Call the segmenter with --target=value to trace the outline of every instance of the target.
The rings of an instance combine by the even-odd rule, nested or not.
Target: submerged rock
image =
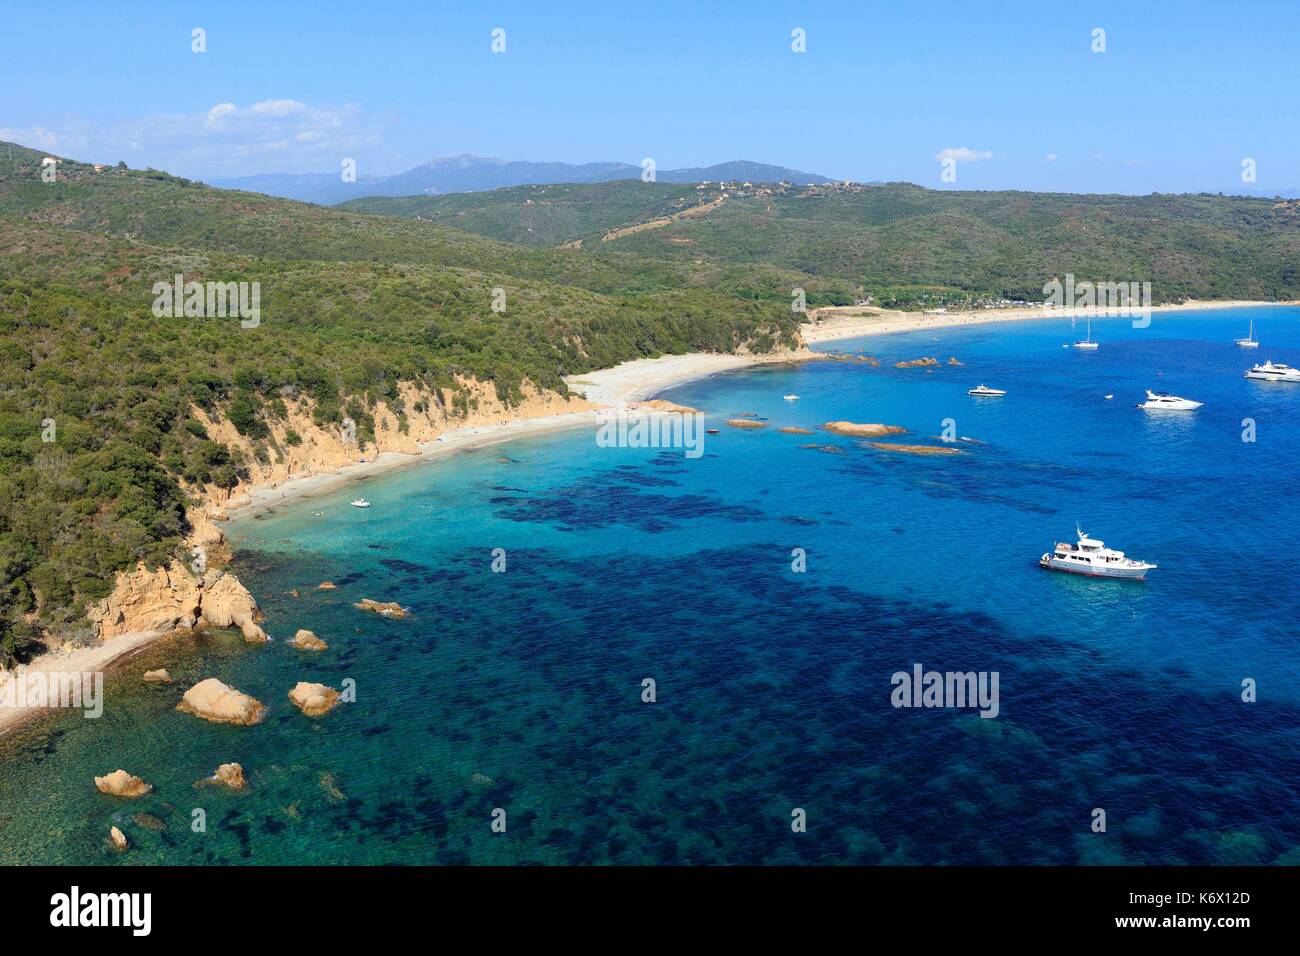
[[[682,414],[698,414],[700,410],[696,408],[675,403],[662,399],[654,399],[645,401],[635,402],[630,405],[629,409],[642,409]]]
[[[815,433],[812,431],[801,427],[787,426],[777,428],[778,432],[788,434],[809,435]]]
[[[383,616],[398,619],[405,618],[409,612],[399,604],[395,602],[379,602],[368,598],[364,598],[360,601],[353,604],[356,608],[377,613]]]
[[[161,832],[167,830],[167,824],[160,818],[148,813],[141,812],[133,815],[132,820],[138,825],[147,829]]]
[[[165,668],[156,670],[146,671],[142,677],[142,681],[153,683],[171,683],[172,679],[167,670]]]
[[[901,427],[876,423],[865,423],[861,424],[847,421],[835,421],[825,423],[822,427],[827,431],[837,434],[859,437],[875,437],[892,434],[902,433],[907,430]]]
[[[151,785],[144,782],[140,777],[132,775],[122,769],[118,769],[107,775],[94,778],[95,785],[100,792],[110,795],[127,798],[137,798],[148,793],[153,789]]]
[[[960,449],[944,446],[933,446],[901,444],[882,442],[869,442],[871,446],[880,450],[906,454],[927,456],[942,455],[952,455],[963,454]]]
[[[242,766],[238,763],[226,763],[219,766],[211,778],[209,778],[212,783],[224,786],[232,790],[240,791],[246,789],[246,782]]]
[[[251,725],[259,723],[265,718],[267,711],[266,706],[254,698],[229,687],[215,678],[209,678],[190,688],[185,694],[177,709],[213,722],[241,725]]]
[[[110,831],[109,838],[112,845],[119,851],[123,851],[127,849],[129,845],[127,838],[117,826],[111,826]]]
[[[338,691],[325,685],[317,683],[299,682],[288,694],[290,701],[307,716],[314,717],[326,714],[339,703],[340,695]]]
[[[299,629],[289,643],[293,646],[301,650],[320,651],[326,650],[328,646],[326,642],[315,635],[312,631],[304,629]]]

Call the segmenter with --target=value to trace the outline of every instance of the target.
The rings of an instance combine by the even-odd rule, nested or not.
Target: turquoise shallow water
[[[157,646],[112,684],[102,720],[62,716],[0,744],[0,861],[99,863],[1300,863],[1300,629],[1289,546],[1296,518],[1299,388],[1246,382],[1241,371],[1266,357],[1300,366],[1300,309],[1257,309],[1156,317],[1148,330],[1119,319],[1094,323],[1095,355],[1060,348],[1082,333],[1063,322],[1026,323],[834,343],[834,349],[878,355],[881,367],[835,361],[722,375],[673,390],[668,397],[703,408],[721,431],[695,461],[674,450],[598,448],[589,430],[524,440],[388,474],[232,527],[241,578],[254,590],[277,639],[307,626],[331,643],[320,656],[216,633]],[[965,711],[892,709],[890,675],[917,662],[935,670],[998,671],[1001,714],[991,721]],[[1161,564],[1144,585],[1044,573],[1034,561],[1078,522],[1111,545]],[[927,443],[950,417],[969,442],[951,459],[885,454],[849,437],[776,433],[838,419],[899,424]],[[218,728],[172,710],[182,688],[214,675],[270,704],[270,719],[256,728]],[[356,681],[357,699],[316,722],[300,716],[284,697],[296,680]],[[156,784],[155,794],[127,804],[96,794],[89,777],[121,766]],[[1147,386],[1205,401],[1197,414],[1152,416],[1133,408]],[[194,784],[228,759],[245,765],[251,790],[231,795]],[[360,597],[399,601],[413,610],[407,621],[386,621],[351,608]],[[957,356],[963,366],[894,370],[894,360]],[[1232,346],[1252,315],[1265,346],[1253,355]],[[767,418],[768,430],[739,432],[722,421],[743,411]],[[136,845],[119,857],[102,844],[115,821]],[[144,686],[134,676],[165,663],[177,684]],[[1003,400],[971,399],[965,390],[981,382],[1010,391]],[[1240,702],[1242,678],[1258,681],[1259,702]],[[1093,807],[1107,810],[1107,833],[1090,832]],[[807,573],[791,572],[791,549],[806,549]],[[794,807],[807,810],[808,832],[791,833]],[[645,677],[657,681],[657,703],[640,702]],[[491,572],[494,548],[506,549],[506,573]],[[491,832],[493,809],[506,810],[506,833]],[[207,832],[191,832],[193,809],[206,811]],[[347,507],[359,491],[374,503],[367,512]],[[1256,420],[1257,441],[1241,441],[1246,417]]]

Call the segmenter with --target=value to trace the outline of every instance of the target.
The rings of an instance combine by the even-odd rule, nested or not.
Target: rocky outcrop
[[[734,418],[726,420],[726,424],[735,428],[748,429],[760,429],[766,427],[766,423],[745,418]]]
[[[229,687],[216,678],[209,678],[190,688],[185,694],[176,709],[216,723],[225,723],[245,726],[260,723],[266,716],[267,708],[254,698]]]
[[[167,632],[190,629],[205,625],[239,628],[248,642],[263,642],[269,639],[259,625],[262,615],[253,597],[233,574],[210,566],[211,562],[228,558],[224,535],[204,514],[193,512],[189,515],[192,531],[187,543],[195,562],[190,568],[175,560],[166,567],[149,569],[142,561],[133,571],[119,572],[113,592],[87,612],[101,640],[137,632]]]
[[[117,826],[112,826],[110,829],[109,839],[114,848],[119,851],[123,851],[127,849],[129,845],[127,838]]]
[[[397,619],[405,618],[409,612],[396,602],[379,602],[364,597],[361,601],[354,603],[354,607],[359,609],[373,612],[385,617]]]
[[[242,791],[247,787],[242,766],[238,763],[226,763],[219,766],[211,778],[209,778],[211,783],[222,786],[235,791]]]
[[[300,650],[317,651],[327,650],[328,644],[309,630],[301,629],[296,632],[294,637],[289,643]]]
[[[142,680],[151,683],[171,683],[172,679],[165,668],[147,671],[143,675]]]
[[[901,427],[876,423],[856,423],[845,421],[834,421],[826,423],[822,426],[825,430],[836,434],[859,437],[877,437],[892,434],[902,433],[907,430]]]
[[[198,621],[200,601],[200,580],[178,562],[173,561],[167,568],[148,569],[142,561],[133,572],[118,572],[114,589],[108,596],[88,611],[88,617],[96,626],[98,637],[106,639],[133,632],[164,632],[193,628]]]
[[[258,623],[261,619],[261,613],[250,593],[234,575],[224,571],[210,570],[204,573],[200,609],[200,620],[215,627],[236,627],[240,629],[248,643],[263,643],[269,639]]]
[[[317,683],[299,682],[288,694],[290,701],[302,711],[306,716],[315,717],[326,714],[339,703],[340,695],[338,691],[325,685]]]
[[[89,611],[87,615],[96,626],[98,635],[103,640],[134,632],[167,632],[190,629],[205,625],[239,628],[248,642],[263,642],[269,639],[259,625],[261,614],[254,598],[232,573],[211,569],[198,576],[175,561],[166,568],[148,569],[142,561],[133,572],[120,572],[113,592]]]
[[[126,798],[138,798],[148,793],[153,789],[151,785],[144,782],[140,777],[133,775],[122,769],[118,769],[104,776],[94,778],[95,785],[100,792],[110,795]]]
[[[903,368],[938,366],[939,360],[934,357],[923,357],[918,359],[907,361],[900,361],[895,363],[895,368]]]
[[[328,581],[324,581],[318,585],[318,589],[323,590],[334,590],[337,586],[332,582]]]
[[[785,426],[777,429],[779,432],[788,434],[809,435],[813,434],[813,431],[804,428],[792,426]]]

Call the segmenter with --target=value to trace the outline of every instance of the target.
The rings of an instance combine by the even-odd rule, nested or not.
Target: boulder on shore
[[[139,777],[133,775],[122,769],[118,769],[107,775],[94,778],[95,785],[100,792],[110,795],[127,798],[137,798],[150,792],[153,788]]]
[[[123,851],[127,849],[129,845],[127,838],[117,826],[111,826],[109,837],[112,844],[118,851]]]
[[[171,683],[172,679],[166,669],[161,669],[146,671],[142,677],[143,681],[151,683]]]
[[[210,779],[212,783],[224,786],[232,790],[242,790],[246,788],[246,782],[242,766],[238,763],[226,763],[219,766]]]
[[[216,723],[226,723],[246,726],[260,723],[266,716],[267,708],[254,698],[229,687],[216,678],[209,678],[190,688],[185,694],[177,709]]]
[[[354,603],[354,607],[360,609],[377,613],[383,616],[398,619],[404,618],[408,615],[408,611],[396,602],[380,602],[364,597],[361,601]]]
[[[319,651],[327,650],[328,646],[326,642],[315,635],[312,631],[305,629],[299,629],[289,643],[300,650]]]
[[[299,682],[288,694],[289,698],[306,716],[315,717],[326,714],[339,703],[340,695],[338,691],[325,685],[317,683]]]

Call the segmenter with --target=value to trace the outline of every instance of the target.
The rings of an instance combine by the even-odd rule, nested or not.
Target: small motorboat
[[[351,501],[351,506],[359,508],[370,508],[370,503],[362,497]]]
[[[992,397],[1003,396],[1007,394],[1005,390],[1001,390],[988,387],[982,384],[976,387],[968,390],[968,394],[974,396],[988,396]]]
[[[785,401],[795,401],[799,399],[799,396],[795,394],[787,394],[783,396]]]

